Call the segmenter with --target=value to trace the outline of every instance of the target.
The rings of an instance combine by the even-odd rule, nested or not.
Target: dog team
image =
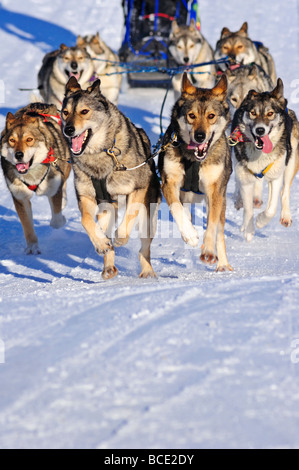
[[[157,154],[161,185],[156,170],[150,142],[144,130],[136,127],[117,107],[121,81],[119,58],[98,35],[78,37],[76,46],[68,47],[62,44],[59,49],[45,55],[38,76],[38,87],[41,97],[13,114],[7,113],[5,128],[1,135],[1,166],[23,228],[27,254],[39,254],[40,250],[33,223],[31,200],[34,193],[48,197],[52,213],[51,226],[58,229],[66,223],[62,211],[66,203],[66,183],[72,167],[81,221],[97,253],[104,256],[103,279],[112,279],[118,272],[115,263],[115,247],[126,244],[137,219],[141,243],[139,257],[142,277],[156,277],[151,262],[151,243],[155,233],[159,206],[162,192],[184,241],[195,248],[200,240],[185,204],[205,201],[207,208],[207,225],[199,258],[208,265],[216,265],[216,271],[233,271],[227,258],[224,234],[227,186],[234,165],[236,182],[235,205],[237,209],[243,208],[243,223],[241,229],[247,242],[253,238],[256,227],[262,228],[275,216],[281,196],[281,224],[288,228],[292,223],[290,204],[290,188],[299,166],[299,125],[294,112],[287,108],[282,79],[276,77],[274,61],[267,48],[250,40],[247,22],[235,33],[224,27],[214,51],[192,20],[189,26],[178,24],[174,19],[169,38],[169,52],[178,66],[185,66],[187,70],[172,77],[175,100],[169,125]],[[124,217],[112,236],[119,195],[126,198]],[[254,208],[262,207],[263,180],[268,183],[269,193],[266,208],[254,219]],[[205,63],[198,74],[191,65]]]

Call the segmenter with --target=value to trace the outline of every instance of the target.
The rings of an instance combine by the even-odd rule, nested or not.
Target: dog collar
[[[251,170],[247,167],[248,171],[257,178],[262,179],[265,175],[271,168],[273,166],[274,162],[271,163],[263,170],[259,173],[256,173]]]

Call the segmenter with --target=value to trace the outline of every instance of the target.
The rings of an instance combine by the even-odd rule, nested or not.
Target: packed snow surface
[[[252,242],[247,244],[240,232],[242,213],[235,210],[233,203],[234,177],[230,181],[228,191],[226,238],[228,257],[235,272],[219,274],[199,262],[200,248],[187,248],[171,221],[169,237],[168,209],[163,201],[157,235],[152,246],[153,265],[158,279],[139,280],[138,241],[134,236],[127,246],[116,250],[116,262],[120,276],[110,281],[101,280],[102,258],[96,254],[82,226],[71,177],[68,186],[68,205],[64,212],[68,222],[64,228],[56,231],[49,226],[50,210],[46,199],[33,198],[34,219],[42,253],[37,256],[26,256],[21,226],[1,172],[0,179],[0,312],[0,448],[98,448],[105,449],[152,448],[299,448],[299,442],[299,247],[299,176],[294,179],[291,198],[293,225],[287,229],[279,225],[279,212],[268,227],[257,232]],[[123,32],[123,17],[120,0],[87,0],[79,2],[2,0],[0,8],[0,123],[3,128],[7,111],[13,112],[28,102],[30,93],[18,89],[36,87],[37,73],[45,53],[58,47],[62,42],[73,46],[77,35],[99,32],[113,50],[118,50]],[[248,20],[250,37],[269,46],[276,63],[278,76],[283,79],[290,108],[299,113],[298,26],[298,1],[290,0],[283,5],[277,0],[239,2],[235,0],[200,0],[202,31],[213,47],[225,25],[235,32]],[[129,88],[124,82],[120,98],[120,109],[135,123],[143,127],[155,144],[159,136],[159,114],[165,90]],[[202,206],[196,209],[197,227],[202,235],[206,214]],[[167,99],[163,122],[167,126],[173,99],[172,91]]]

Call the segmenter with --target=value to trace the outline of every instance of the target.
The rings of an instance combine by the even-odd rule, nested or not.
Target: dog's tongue
[[[82,149],[83,144],[85,135],[85,132],[82,133],[82,134],[73,138],[72,139],[72,149],[73,153],[80,153]]]
[[[70,77],[74,76],[76,79],[78,81],[80,77],[80,73],[76,73],[70,72]]]
[[[273,145],[268,135],[261,137],[261,139],[263,142],[263,152],[266,153],[271,153],[272,149],[273,149]]]
[[[26,163],[20,163],[16,164],[17,171],[20,173],[25,173],[29,170],[30,162]]]
[[[203,151],[204,148],[206,144],[205,143],[201,144],[196,143],[192,141],[191,141],[187,147],[188,150],[193,150],[198,149],[199,151]]]

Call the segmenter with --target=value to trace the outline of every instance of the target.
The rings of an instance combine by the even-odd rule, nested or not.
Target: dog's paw
[[[199,236],[197,231],[193,226],[191,223],[190,226],[187,230],[185,229],[183,233],[182,231],[182,238],[184,241],[186,243],[193,247],[195,247],[198,245],[199,241]]]
[[[66,219],[61,213],[59,214],[55,214],[52,218],[50,224],[51,227],[55,229],[59,229],[63,227],[66,223]]]
[[[216,269],[216,272],[229,272],[227,271],[233,272],[234,270],[231,265],[227,264],[228,265],[219,265],[219,262]]]
[[[245,231],[244,232],[244,237],[247,242],[251,242],[254,236],[254,233],[253,232]]]
[[[116,232],[114,242],[114,246],[119,247],[126,245],[128,242],[129,238],[128,236],[126,237],[119,236],[118,232],[117,234]]]
[[[203,263],[211,265],[215,264],[218,260],[218,257],[217,257],[215,252],[211,250],[207,249],[203,244],[200,259]]]
[[[25,254],[28,255],[37,255],[41,254],[41,251],[38,245],[38,243],[31,243],[30,245],[29,243],[25,249]]]
[[[285,217],[281,217],[280,221],[281,225],[282,225],[287,228],[292,226],[292,220],[291,216],[287,217],[286,215]]]
[[[105,267],[102,272],[102,277],[104,280],[108,280],[113,278],[117,276],[118,274],[118,269],[114,266],[107,266],[109,267]]]
[[[147,268],[148,269],[143,269],[139,276],[140,278],[144,279],[153,278],[157,278],[157,276],[155,272],[154,272],[152,268],[151,269]]]
[[[256,225],[259,229],[263,228],[269,223],[272,218],[272,217],[267,216],[265,212],[262,212],[257,216],[256,221]]]
[[[113,245],[111,241],[111,240],[106,237],[101,238],[103,239],[97,239],[94,243],[95,248],[96,252],[100,255],[103,255],[110,251],[114,249]]]

